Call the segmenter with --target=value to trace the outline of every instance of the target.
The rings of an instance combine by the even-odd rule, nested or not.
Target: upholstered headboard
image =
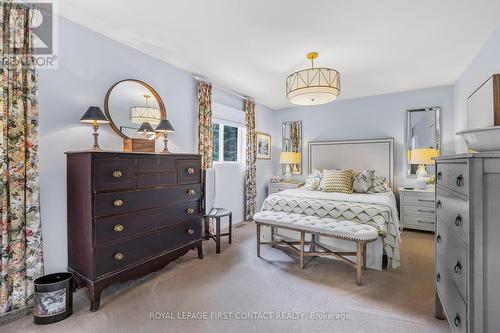
[[[347,168],[355,170],[375,170],[378,175],[385,176],[389,182],[386,184],[394,190],[394,179],[393,170],[394,156],[393,158],[394,138],[383,138],[381,139],[343,140],[325,141],[317,141],[309,142],[308,149],[308,172],[311,173],[313,169],[326,169]]]

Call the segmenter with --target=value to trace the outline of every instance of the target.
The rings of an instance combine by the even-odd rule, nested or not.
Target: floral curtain
[[[37,72],[34,66],[32,36],[30,28],[31,11],[19,4],[2,1],[0,9],[0,33],[2,37],[0,44],[0,53],[2,57],[2,64],[0,68],[0,247],[0,315],[18,309],[31,305],[34,292],[33,280],[43,274],[42,244],[39,199],[38,142],[38,101]]]
[[[199,140],[198,147],[198,151],[201,156],[201,165],[202,171],[212,167],[213,159],[212,153],[213,147],[212,111],[212,88],[211,84],[203,81],[198,81],[199,120],[198,135]]]
[[[246,210],[245,217],[246,221],[252,221],[256,210],[256,141],[255,118],[255,102],[249,98],[245,100],[246,124],[247,128],[246,135],[246,187],[245,204]]]

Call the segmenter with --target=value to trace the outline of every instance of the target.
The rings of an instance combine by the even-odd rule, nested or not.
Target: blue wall
[[[59,31],[58,70],[41,70],[39,74],[40,124],[40,173],[42,226],[46,272],[65,270],[67,262],[66,225],[66,172],[65,151],[88,150],[92,144],[91,127],[78,122],[89,105],[98,105],[103,108],[104,97],[110,86],[121,79],[132,78],[143,80],[152,86],[164,100],[169,119],[177,132],[169,136],[169,147],[172,152],[197,152],[197,133],[198,119],[196,82],[191,74],[72,22],[59,16]],[[123,141],[109,126],[103,125],[100,131],[101,148],[108,150],[123,150]],[[270,130],[269,117],[273,117],[273,112],[259,103],[256,107],[258,130],[260,125],[265,132]],[[266,182],[272,173],[273,165],[271,161],[266,161],[258,175],[259,199],[263,200],[262,195]],[[224,96],[224,92],[217,92],[216,98],[222,101],[235,101],[232,96]],[[236,193],[240,198],[243,203],[244,197],[243,193]],[[163,148],[159,139],[157,150]]]

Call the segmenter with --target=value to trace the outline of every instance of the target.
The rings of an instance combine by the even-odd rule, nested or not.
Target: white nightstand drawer
[[[425,217],[429,217],[429,218],[433,219],[435,215],[435,210],[434,205],[430,206],[422,206],[406,205],[405,208],[405,215],[413,215]]]
[[[427,207],[432,207],[434,210],[434,205],[435,201],[434,197],[434,193],[431,193],[433,194],[423,196],[423,195],[419,196],[411,195],[405,195],[404,198],[405,204],[411,205],[415,205]]]
[[[426,216],[421,216],[405,215],[403,218],[404,223],[404,227],[418,229],[434,231],[435,229],[435,220],[433,216],[432,217]]]

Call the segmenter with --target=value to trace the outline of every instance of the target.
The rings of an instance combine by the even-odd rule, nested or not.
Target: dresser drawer
[[[162,208],[150,209],[121,215],[117,215],[109,217],[98,218],[95,223],[95,228],[96,246],[99,247],[105,246],[114,241],[144,233],[165,227],[175,225],[192,219],[196,217],[200,217],[200,200],[188,201],[172,204]]]
[[[177,166],[178,182],[179,184],[194,183],[201,181],[201,169],[200,160],[177,160]]]
[[[176,160],[175,158],[160,156],[161,157],[147,158],[139,158],[137,163],[138,167],[138,174],[149,173],[165,173],[163,172],[172,173],[176,173]]]
[[[156,174],[150,173],[152,174],[139,174],[137,181],[137,187],[139,188],[158,187],[170,185],[175,185],[177,182],[177,173],[162,173]]]
[[[407,195],[403,196],[404,205],[415,205],[430,208],[434,210],[435,202],[434,198],[434,194],[432,192],[432,195],[424,196]]]
[[[435,210],[434,206],[420,206],[410,205],[406,204],[404,207],[404,214],[414,215],[420,217],[426,217],[432,219],[434,219],[435,214]]]
[[[460,240],[466,244],[468,243],[469,221],[469,202],[457,197],[452,193],[440,188],[437,188],[436,213],[440,220],[449,225],[453,231],[457,234]]]
[[[95,191],[121,189],[125,189],[134,188],[136,185],[136,179],[135,160],[131,158],[121,158],[117,157],[115,158],[98,158],[94,159],[94,187]]]
[[[145,260],[149,258],[200,240],[201,238],[201,220],[198,219],[169,228],[165,228],[149,234],[119,243],[115,243],[107,247],[98,248],[95,255],[96,265],[96,275],[101,276]]]
[[[436,286],[437,292],[440,298],[453,333],[463,333],[467,332],[467,306],[453,283],[445,273],[438,271],[436,278]]]
[[[436,261],[437,269],[444,274],[450,276],[462,296],[466,300],[468,299],[467,290],[468,263],[467,258],[467,250],[463,244],[459,242],[452,230],[447,224],[438,219],[436,238]]]
[[[420,216],[408,215],[404,215],[403,219],[404,223],[402,227],[407,228],[417,227],[418,229],[422,228],[428,230],[432,230],[432,232],[435,228],[435,220],[434,216]]]
[[[437,168],[436,181],[438,185],[445,187],[452,190],[463,194],[468,195],[469,183],[469,179],[468,164],[464,162],[462,163],[438,163]]]
[[[129,191],[118,192],[98,194],[94,196],[94,212],[96,217],[109,215],[122,214],[139,210],[165,206],[174,202],[179,202],[187,200],[194,200],[200,198],[201,190],[201,183],[188,185],[178,186],[173,186],[169,188],[157,188]]]

